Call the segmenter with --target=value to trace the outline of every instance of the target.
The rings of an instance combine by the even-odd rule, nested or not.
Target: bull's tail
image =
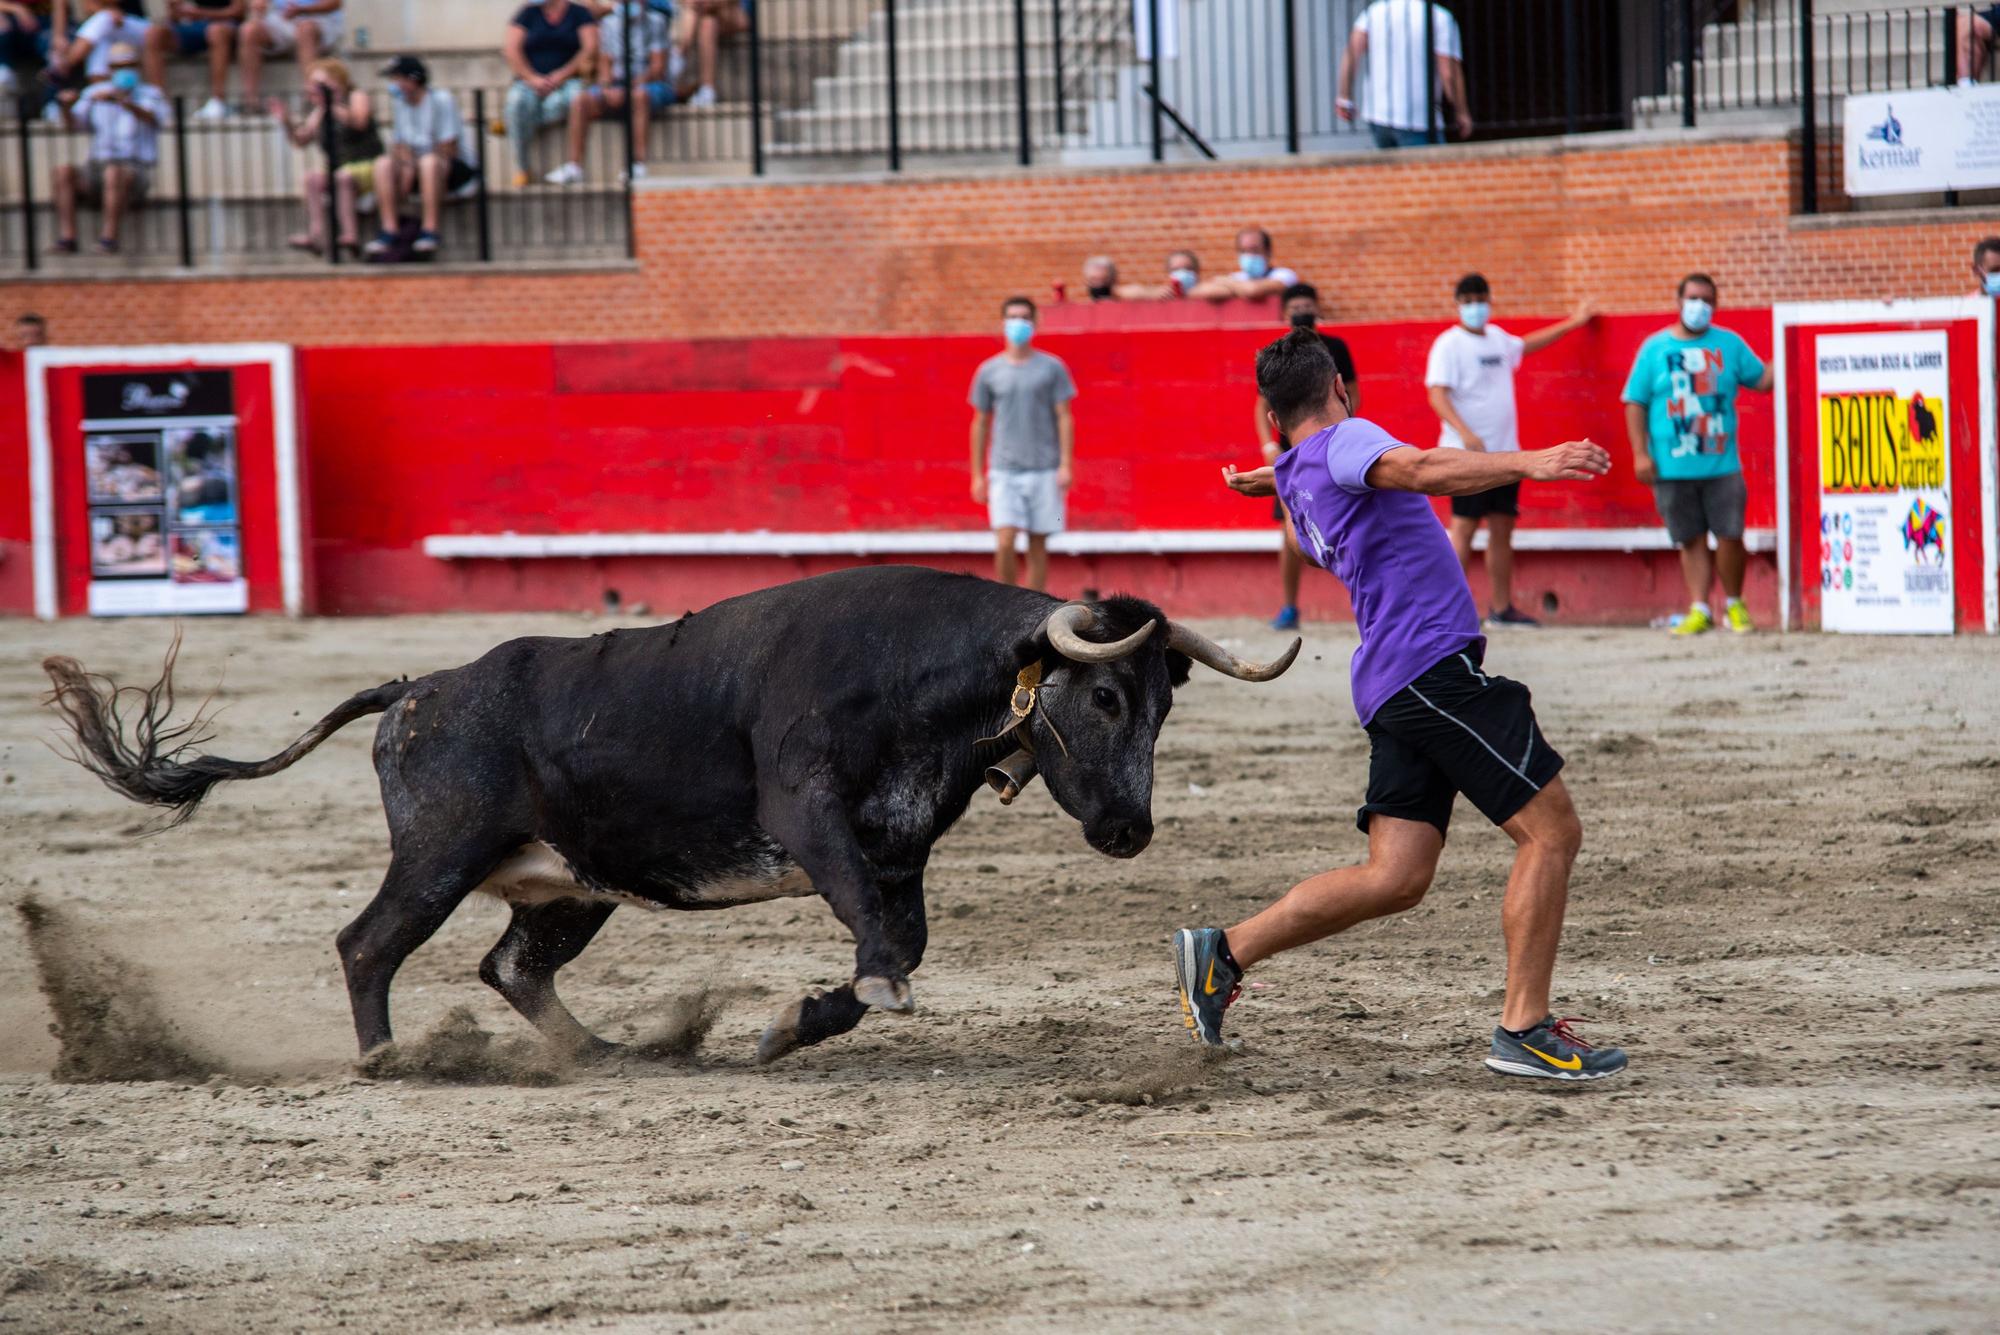
[[[262,761],[247,762],[194,753],[212,737],[202,708],[183,724],[168,723],[174,708],[173,668],[180,644],[178,634],[167,652],[161,677],[149,687],[121,686],[107,676],[89,673],[73,657],[51,656],[42,663],[54,686],[46,701],[63,715],[74,738],[67,755],[125,798],[141,803],[173,810],[165,829],[189,819],[213,785],[221,781],[267,777],[289,767],[346,724],[389,708],[413,688],[414,682],[397,681],[355,694],[318,721],[286,749]]]

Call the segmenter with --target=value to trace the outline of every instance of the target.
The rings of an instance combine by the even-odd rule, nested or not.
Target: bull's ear
[[[1169,650],[1166,655],[1167,667],[1171,686],[1177,688],[1187,683],[1191,676],[1192,659],[1177,650]]]

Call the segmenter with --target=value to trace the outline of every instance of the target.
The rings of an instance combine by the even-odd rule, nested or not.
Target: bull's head
[[[1081,823],[1087,841],[1101,852],[1118,857],[1134,857],[1149,844],[1153,830],[1151,810],[1154,747],[1171,705],[1174,688],[1185,683],[1195,662],[1245,681],[1268,681],[1286,671],[1300,650],[1298,639],[1271,664],[1249,663],[1186,626],[1168,622],[1158,609],[1139,599],[1118,597],[1097,604],[1067,603],[1055,609],[1037,631],[1032,652],[1039,652],[1043,674],[1032,711],[1023,723],[1038,769],[1060,807]]]

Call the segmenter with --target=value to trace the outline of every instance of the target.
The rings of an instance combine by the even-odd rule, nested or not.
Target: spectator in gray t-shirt
[[[1047,537],[1063,529],[1065,496],[1072,480],[1073,426],[1070,403],[1077,393],[1068,369],[1057,357],[1031,349],[1037,311],[1031,299],[1016,295],[1002,304],[1005,350],[982,363],[973,380],[969,400],[975,411],[971,429],[971,491],[974,502],[987,504],[996,539],[995,579],[1010,584],[1016,579],[1016,535],[1028,533],[1028,584],[1037,591],[1047,588]]]

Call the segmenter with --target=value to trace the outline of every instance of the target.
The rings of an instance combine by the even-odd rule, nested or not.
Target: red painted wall
[[[984,529],[984,512],[969,499],[966,390],[976,365],[998,348],[996,338],[952,336],[541,345],[302,348],[300,390],[317,608],[332,613],[594,606],[607,586],[666,611],[852,561],[739,558],[442,562],[421,553],[428,534]],[[1077,479],[1068,522],[1080,530],[1258,528],[1270,525],[1269,505],[1234,497],[1218,483],[1221,463],[1255,464],[1253,354],[1276,329],[1108,331],[1045,334],[1039,344],[1067,361],[1077,381]],[[1588,435],[1614,447],[1614,475],[1592,484],[1530,486],[1524,495],[1524,527],[1654,527],[1651,495],[1631,478],[1618,396],[1636,346],[1665,316],[1608,317],[1527,360],[1518,382],[1524,444]],[[1270,557],[1058,559],[1056,590],[1131,588],[1186,614],[1267,611],[1275,593]],[[1680,604],[1670,557],[1529,553],[1519,577],[1534,600],[1551,590],[1572,619],[1639,621]],[[1436,439],[1421,380],[1426,353],[1442,322],[1340,326],[1358,359],[1364,414],[1419,445]],[[1753,527],[1773,524],[1770,400],[1746,394],[1742,418]],[[0,551],[0,610],[29,610],[26,557]],[[1345,615],[1345,602],[1332,580],[1309,573],[1308,614]],[[1768,311],[1724,312],[1761,356],[1769,353]],[[25,503],[0,497],[0,544],[26,538]],[[1,402],[4,459],[26,459],[13,437],[22,412]],[[1776,608],[1762,562],[1752,596]],[[1544,321],[1501,318],[1518,333]],[[983,559],[958,558],[940,564],[982,569]],[[0,390],[18,395],[18,372]]]

